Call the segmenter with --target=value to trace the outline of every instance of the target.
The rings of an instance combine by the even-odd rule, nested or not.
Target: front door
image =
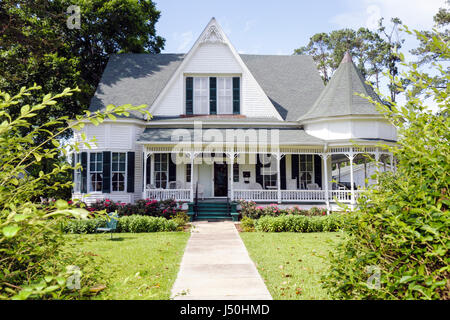
[[[214,196],[217,197],[225,197],[227,196],[228,186],[227,164],[220,164],[214,163]]]

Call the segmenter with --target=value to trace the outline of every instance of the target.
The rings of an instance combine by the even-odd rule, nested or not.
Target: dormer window
[[[189,115],[196,114],[200,115],[215,114],[240,114],[240,77],[186,77],[186,114]]]

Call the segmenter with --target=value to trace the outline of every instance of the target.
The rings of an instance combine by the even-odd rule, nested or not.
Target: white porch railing
[[[281,202],[326,202],[325,190],[281,190]],[[237,200],[258,201],[262,202],[269,201],[278,201],[278,195],[277,190],[234,190],[233,199]],[[351,190],[329,190],[329,195],[328,200],[331,202],[337,201],[345,203],[350,203],[352,199]],[[360,190],[355,190],[355,200],[361,192]]]
[[[145,198],[153,199],[158,200],[162,200],[173,199],[177,201],[189,201],[190,199],[190,189],[150,189],[145,191]]]
[[[275,201],[275,203],[278,199],[278,194],[277,190],[234,190],[233,195],[233,199],[238,200],[243,199],[241,200],[263,201]]]
[[[326,200],[325,197],[325,191],[321,190],[281,190],[281,200],[283,201],[306,202],[313,202],[318,201],[322,202]]]

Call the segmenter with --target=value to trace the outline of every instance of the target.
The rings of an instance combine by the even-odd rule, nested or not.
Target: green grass
[[[328,262],[328,253],[343,236],[342,233],[334,232],[310,233],[273,233],[251,232],[249,233],[240,233],[249,253],[272,296],[275,300],[329,299],[327,293],[321,286],[320,277],[327,272]]]
[[[100,284],[106,284],[106,289],[97,294],[96,299],[169,299],[171,288],[176,278],[183,252],[189,236],[188,232],[157,232],[155,233],[127,233],[115,234],[113,240],[109,239],[109,234],[71,235],[66,236],[70,238],[68,248],[73,246],[94,257],[94,261],[100,268],[101,279],[98,280]]]

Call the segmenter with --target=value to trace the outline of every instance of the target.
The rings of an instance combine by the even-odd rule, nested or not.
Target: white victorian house
[[[336,201],[353,203],[361,190],[354,187],[352,171],[356,158],[370,155],[376,163],[393,163],[392,156],[377,146],[380,142],[386,144],[396,143],[396,131],[368,101],[354,94],[356,92],[378,98],[371,88],[367,86],[347,53],[329,83],[324,86],[311,56],[251,55],[239,54],[213,17],[187,54],[120,54],[111,56],[90,106],[90,111],[101,110],[109,104],[119,105],[129,103],[136,105],[146,104],[153,117],[150,121],[139,114],[113,121],[106,120],[98,126],[87,124],[83,130],[87,137],[97,139],[96,145],[80,150],[75,159],[84,169],[75,172],[75,185],[73,197],[89,202],[104,198],[124,202],[133,202],[141,198],[170,199],[191,203],[197,200],[227,199],[233,201],[242,199],[265,203],[317,205],[332,208]],[[339,162],[349,162],[350,180],[348,187],[332,182],[332,167]]]

